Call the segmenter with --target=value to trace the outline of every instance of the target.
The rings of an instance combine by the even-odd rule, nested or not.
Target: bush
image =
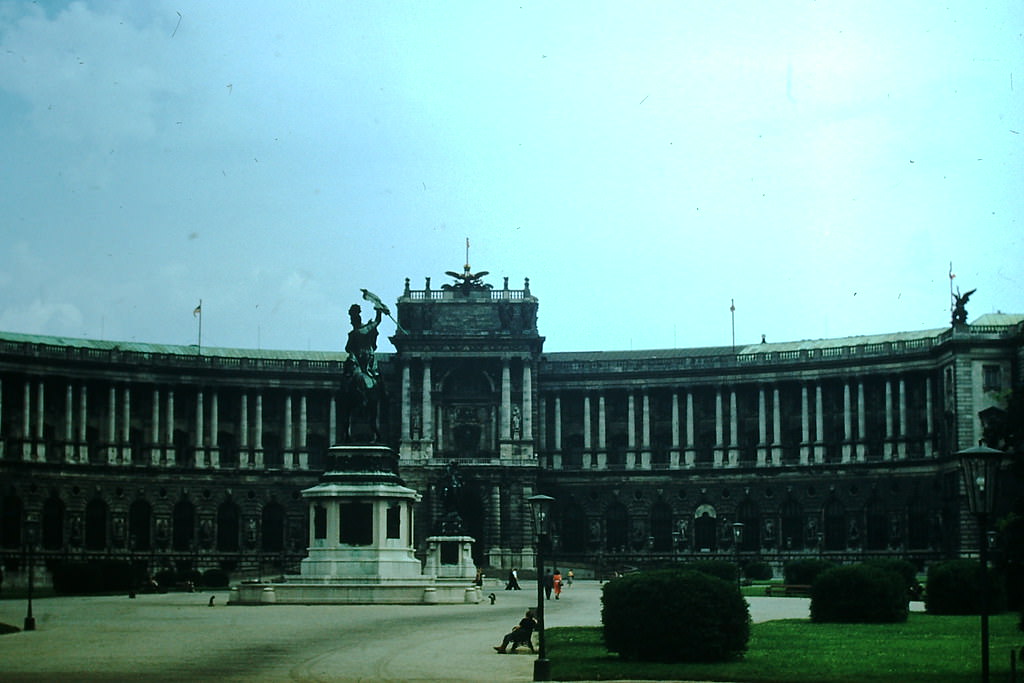
[[[805,559],[803,560],[797,560],[786,563],[784,567],[784,580],[786,584],[805,585],[809,585],[813,584],[818,575],[827,570],[837,566],[833,563],[825,560],[817,559]]]
[[[811,619],[815,622],[865,623],[893,623],[906,621],[908,613],[908,596],[904,580],[898,573],[865,564],[832,567],[821,573],[814,581],[811,592]]]
[[[627,660],[675,662],[708,662],[734,659],[746,651],[750,633],[750,619],[747,604],[734,583],[705,573],[689,570],[659,570],[629,575],[604,585],[602,595],[602,618],[605,647]]]
[[[745,565],[743,569],[744,574],[747,579],[759,581],[766,581],[773,578],[773,572],[771,566],[767,562],[759,561],[754,561]]]
[[[735,563],[724,560],[700,560],[679,565],[681,570],[695,571],[719,578],[734,583],[738,580],[738,567]]]
[[[931,565],[928,570],[925,603],[926,611],[933,614],[956,615],[981,614],[981,570],[979,561],[967,559],[957,559]],[[996,573],[989,571],[989,613],[999,613],[1005,610],[1005,586]]]
[[[907,591],[909,599],[916,600],[920,600],[924,591],[917,579],[917,567],[912,563],[906,560],[894,559],[872,559],[865,562],[865,564],[887,571],[893,572],[900,576],[903,581]]]

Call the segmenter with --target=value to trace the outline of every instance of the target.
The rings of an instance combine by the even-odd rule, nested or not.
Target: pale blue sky
[[[363,286],[394,302],[408,276],[414,288],[445,283],[445,270],[461,270],[468,236],[472,266],[497,287],[530,277],[548,350],[636,349],[730,344],[730,299],[735,299],[736,342],[785,341],[943,327],[949,323],[949,263],[962,290],[977,288],[968,312],[1024,312],[1024,6],[1019,2],[649,2],[151,2],[0,2],[0,222],[0,331],[180,344],[196,343],[195,305],[203,299],[203,345],[340,351],[348,326],[346,311]]]

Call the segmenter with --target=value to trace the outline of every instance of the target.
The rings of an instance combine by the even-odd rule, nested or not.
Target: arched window
[[[584,513],[581,507],[576,503],[571,503],[564,510],[561,528],[560,540],[562,549],[566,552],[584,552],[587,542],[586,533],[587,533]]]
[[[741,550],[746,551],[754,551],[760,549],[761,545],[761,517],[757,505],[748,498],[742,501],[737,510],[737,521],[743,524],[743,534],[741,544]]]
[[[0,547],[11,548],[18,548],[21,544],[21,535],[23,507],[21,500],[14,495],[0,497]]]
[[[651,509],[651,534],[653,541],[652,551],[657,552],[671,552],[673,548],[673,516],[671,506],[664,502],[656,502]]]
[[[608,506],[605,512],[606,528],[606,549],[610,551],[621,551],[626,548],[628,541],[628,512],[624,505],[618,502],[614,502]]]
[[[266,552],[280,552],[284,547],[284,509],[278,502],[270,502],[263,508],[262,517],[262,542],[261,549]]]
[[[804,528],[803,509],[795,499],[789,497],[781,507],[781,524],[780,543],[783,550],[796,550],[804,548]]]
[[[221,551],[237,551],[240,546],[239,542],[240,526],[240,512],[238,506],[232,501],[226,500],[217,509],[217,549]]]
[[[128,529],[130,546],[133,550],[147,551],[151,549],[151,535],[152,513],[151,505],[143,499],[133,501],[129,509]]]
[[[56,495],[52,495],[44,504],[42,512],[42,547],[49,550],[61,549],[64,544],[64,525],[65,505]]]
[[[824,530],[824,547],[828,550],[845,550],[847,546],[847,540],[848,522],[845,508],[839,500],[832,498],[825,507]]]
[[[95,498],[86,505],[85,516],[85,549],[90,550],[105,550],[107,543],[108,505],[101,499]]]
[[[866,519],[866,550],[883,550],[887,548],[889,540],[889,518],[883,502],[878,498],[873,497],[868,504]]]
[[[172,546],[175,551],[186,551],[191,550],[195,537],[195,506],[190,502],[182,498],[175,506],[173,512]]]
[[[699,552],[711,552],[717,550],[717,512],[713,506],[705,504],[698,507],[694,514],[694,537],[695,549]]]

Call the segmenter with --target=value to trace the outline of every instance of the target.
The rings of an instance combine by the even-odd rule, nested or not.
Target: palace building
[[[987,419],[1003,410],[1008,392],[1024,383],[1024,315],[991,314],[939,329],[824,340],[665,350],[545,353],[537,319],[539,303],[527,280],[521,290],[487,284],[467,271],[440,288],[411,289],[408,280],[396,303],[395,353],[376,355],[382,389],[376,421],[381,440],[399,454],[401,478],[423,496],[416,510],[415,542],[419,551],[446,513],[441,487],[455,475],[459,483],[456,504],[480,567],[532,566],[533,538],[526,499],[538,492],[555,497],[553,553],[558,564],[606,568],[736,554],[777,564],[793,558],[823,556],[845,561],[873,556],[902,556],[922,563],[974,551],[977,543],[954,452],[979,443]],[[38,562],[130,559],[147,567],[276,571],[297,567],[309,544],[306,504],[299,493],[319,481],[330,444],[372,439],[367,411],[352,411],[343,389],[346,353],[204,348],[48,337],[0,332],[0,557],[6,570],[18,569],[30,545]],[[744,524],[736,546],[733,523]]]

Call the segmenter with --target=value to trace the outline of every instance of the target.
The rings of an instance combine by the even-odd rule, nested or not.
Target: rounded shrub
[[[784,580],[786,584],[805,585],[809,585],[813,584],[818,575],[831,568],[835,567],[834,563],[825,560],[813,559],[794,560],[785,564],[784,569]]]
[[[605,647],[627,660],[674,662],[698,662],[725,661],[736,658],[746,651],[750,633],[750,618],[747,604],[734,583],[704,573],[690,570],[658,570],[629,575],[604,585],[602,595],[602,618]]]
[[[902,578],[910,599],[916,600],[920,600],[924,591],[917,579],[917,567],[909,561],[895,558],[875,559],[867,560],[865,564],[896,573]]]
[[[931,565],[928,570],[925,598],[926,611],[933,614],[958,615],[981,614],[981,570],[979,561],[968,559],[955,559]],[[990,613],[998,613],[1004,611],[1006,601],[1004,584],[995,573],[989,571],[989,593],[988,604]]]
[[[832,567],[821,573],[812,584],[810,613],[813,622],[864,623],[893,623],[906,621],[908,613],[908,595],[903,578],[895,572],[864,564]]]

